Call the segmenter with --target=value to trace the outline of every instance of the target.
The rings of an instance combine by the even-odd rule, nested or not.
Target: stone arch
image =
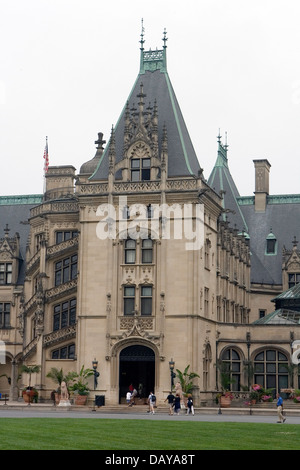
[[[129,386],[132,382],[134,387],[138,389],[141,383],[143,391],[140,397],[142,400],[146,399],[150,391],[154,391],[158,387],[159,365],[159,352],[157,346],[152,342],[144,338],[136,336],[124,339],[119,341],[113,346],[111,354],[112,364],[112,377],[118,391],[119,399],[119,403],[123,402]]]

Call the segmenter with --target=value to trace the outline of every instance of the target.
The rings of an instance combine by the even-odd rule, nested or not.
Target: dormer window
[[[276,236],[272,233],[272,229],[271,231],[267,237],[266,240],[266,250],[265,254],[270,255],[276,255],[277,253],[277,241]]]
[[[150,180],[150,176],[151,162],[150,158],[142,158],[140,159],[136,158],[132,158],[131,161],[131,181],[135,182],[140,181],[145,181]]]
[[[11,284],[12,282],[12,263],[0,263],[0,285],[4,285]]]

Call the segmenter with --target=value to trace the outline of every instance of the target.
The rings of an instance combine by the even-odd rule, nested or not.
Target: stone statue
[[[71,406],[71,404],[69,400],[69,395],[66,383],[65,381],[62,381],[61,386],[61,396],[60,401],[58,406]]]

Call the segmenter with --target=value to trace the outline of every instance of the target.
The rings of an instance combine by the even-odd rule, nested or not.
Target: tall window
[[[138,181],[150,180],[150,174],[151,162],[150,158],[146,158],[140,159],[133,158],[132,160],[131,158],[131,181],[135,182]]]
[[[136,261],[136,241],[132,239],[129,239],[125,241],[125,264],[134,264]]]
[[[209,289],[205,287],[204,290],[204,315],[207,317],[209,313]]]
[[[0,263],[0,285],[4,285],[11,284],[12,282],[12,263]]]
[[[134,311],[135,307],[135,287],[133,286],[125,286],[124,289],[124,315],[132,315]]]
[[[264,388],[274,388],[274,397],[277,390],[279,392],[281,388],[288,388],[288,361],[287,356],[279,351],[275,350],[264,350],[255,356],[254,363],[254,379],[255,383],[259,384]]]
[[[237,391],[240,390],[241,374],[241,360],[239,355],[237,351],[233,349],[229,348],[222,355],[222,361],[226,366],[226,370],[228,370],[230,374],[230,378],[232,382],[230,385],[230,389],[233,391]]]
[[[206,391],[209,389],[209,379],[210,365],[212,357],[211,348],[209,344],[207,344],[205,348],[205,350],[203,360],[203,374],[202,372],[203,380],[203,390]]]
[[[141,289],[141,315],[151,315],[152,313],[152,286],[142,286]]]
[[[146,264],[147,263],[152,263],[153,255],[153,243],[152,239],[143,239],[142,242],[142,263]]]
[[[41,244],[44,238],[44,234],[42,233],[38,234],[37,234],[35,238],[36,246],[36,252],[41,248]]]
[[[55,286],[57,286],[72,280],[76,278],[77,276],[77,262],[78,258],[77,254],[76,254],[72,256],[64,259],[60,261],[55,264]]]
[[[0,303],[0,328],[6,328],[10,326],[10,303]]]
[[[56,331],[62,328],[76,324],[76,299],[71,299],[54,306],[53,327],[53,331]]]

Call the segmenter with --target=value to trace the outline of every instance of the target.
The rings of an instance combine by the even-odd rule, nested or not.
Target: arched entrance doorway
[[[141,345],[134,345],[124,348],[120,353],[120,360],[119,391],[119,402],[124,401],[130,385],[131,384],[136,388],[141,398],[145,398],[149,396],[150,391],[154,391],[155,377],[155,353],[151,348]]]

